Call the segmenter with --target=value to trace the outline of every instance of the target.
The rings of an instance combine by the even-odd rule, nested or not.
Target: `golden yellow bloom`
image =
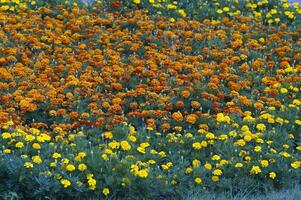
[[[203,147],[202,146],[200,142],[194,142],[192,145],[193,148],[197,150],[199,150]]]
[[[255,146],[254,149],[255,152],[261,152],[262,149],[261,146]]]
[[[293,162],[290,164],[292,168],[296,169],[300,168],[301,164],[301,161],[297,161]]]
[[[15,145],[16,148],[23,148],[24,147],[24,143],[22,142],[17,142]]]
[[[139,170],[138,172],[138,176],[142,178],[147,178],[148,174],[148,170],[146,169],[142,169],[144,170]]]
[[[88,180],[89,189],[91,190],[95,190],[96,188],[96,180],[92,178]]]
[[[42,160],[40,156],[36,155],[37,156],[33,156],[32,159],[34,163],[38,164],[42,163]]]
[[[85,171],[87,168],[88,167],[84,164],[82,163],[78,165],[78,170],[81,171]]]
[[[275,172],[271,172],[270,171],[269,176],[271,179],[275,179],[277,175],[276,174]]]
[[[289,91],[285,88],[281,88],[280,91],[281,94],[285,94]]]
[[[220,156],[218,155],[214,155],[210,158],[213,160],[220,160]]]
[[[218,169],[217,169],[213,171],[213,174],[217,176],[223,175],[222,174],[222,170]]]
[[[38,150],[41,149],[41,145],[38,143],[33,143],[32,146],[33,148]]]
[[[64,188],[66,188],[70,186],[71,186],[71,182],[69,180],[65,179],[61,179],[60,181]]]
[[[57,159],[61,157],[61,154],[55,152],[54,154],[53,152],[52,158]]]
[[[5,139],[9,139],[11,136],[11,134],[7,132],[3,132],[5,133],[2,133],[2,138]]]
[[[184,9],[180,9],[179,8],[178,13],[184,17],[188,16],[187,15]]]
[[[258,131],[260,131],[264,132],[266,130],[266,126],[265,125],[261,123],[262,124],[257,124],[256,127]]]
[[[125,151],[129,151],[131,149],[131,145],[126,141],[122,141],[120,142],[121,148],[121,149]]]
[[[113,133],[111,131],[107,131],[102,134],[103,138],[108,139],[112,139],[113,137]]]
[[[189,168],[186,168],[185,172],[186,174],[190,174],[193,170],[191,167],[187,167]]]
[[[102,193],[106,196],[108,196],[110,192],[109,188],[105,187],[107,188],[103,188]]]
[[[2,151],[6,154],[10,154],[12,152],[11,149],[5,149]]]
[[[198,177],[197,176],[194,180],[195,183],[197,184],[201,184],[202,183],[202,179]]]
[[[262,171],[261,170],[259,166],[252,166],[251,170],[250,171],[251,174],[258,174]]]
[[[242,163],[236,163],[235,166],[236,168],[240,168],[244,166],[243,165]]]
[[[268,167],[269,163],[267,160],[263,160],[260,162],[262,167]]]
[[[219,180],[219,176],[212,176],[212,181],[214,182],[218,182]]]
[[[71,164],[69,164],[66,166],[66,170],[70,172],[71,172],[75,170],[75,166]]]
[[[30,162],[25,162],[24,165],[24,167],[29,168],[33,168],[33,164]]]
[[[209,163],[205,163],[204,167],[205,167],[206,170],[211,170],[212,169],[212,165]]]
[[[196,159],[195,159],[192,161],[192,165],[194,168],[199,166],[200,165],[200,161]]]

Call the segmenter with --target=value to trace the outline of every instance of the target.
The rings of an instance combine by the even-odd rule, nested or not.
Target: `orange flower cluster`
[[[35,119],[35,123],[43,123],[50,128],[58,126],[66,130],[85,125],[103,126],[108,129],[114,125],[134,119],[145,121],[149,126],[167,131],[171,124],[191,125],[196,124],[204,117],[221,112],[243,114],[241,110],[250,109],[262,110],[266,106],[281,107],[282,103],[278,97],[282,95],[277,88],[277,84],[300,84],[301,60],[300,48],[301,40],[297,37],[301,32],[288,30],[285,24],[280,25],[278,31],[271,25],[268,30],[259,22],[247,17],[235,17],[231,20],[224,18],[220,20],[187,21],[180,19],[174,23],[163,17],[158,18],[145,15],[143,9],[123,15],[116,13],[108,13],[106,17],[101,17],[95,12],[88,12],[75,6],[69,11],[60,5],[61,12],[56,13],[46,8],[16,14],[0,13],[0,34],[3,44],[0,48],[0,92],[1,104],[0,121],[7,121],[11,117],[24,120]],[[264,45],[257,40],[264,34],[265,40]],[[292,99],[296,94],[290,94]]]

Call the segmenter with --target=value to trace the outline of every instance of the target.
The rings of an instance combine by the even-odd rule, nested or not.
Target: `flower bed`
[[[181,199],[189,190],[207,190],[217,192],[251,190],[255,193],[286,187],[300,181],[301,149],[300,143],[301,123],[300,113],[301,99],[301,72],[300,7],[295,3],[292,7],[284,1],[251,1],[243,3],[236,1],[195,1],[188,3],[181,1],[101,1],[90,4],[72,1],[0,1],[0,114],[1,132],[0,144],[1,186],[0,194],[16,193],[20,198],[38,198],[46,196],[52,199],[76,198],[80,199],[93,198]]]

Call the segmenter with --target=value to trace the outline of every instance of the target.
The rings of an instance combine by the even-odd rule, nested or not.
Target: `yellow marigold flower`
[[[164,164],[162,165],[161,166],[163,170],[168,170],[170,168],[166,165]]]
[[[143,154],[145,154],[146,153],[145,148],[144,148],[140,146],[136,148],[137,151]]]
[[[2,135],[3,140],[4,139],[8,139],[11,138],[11,134],[7,132],[4,132]]]
[[[246,142],[242,139],[238,139],[240,140],[237,140],[234,144],[237,146],[245,146]]]
[[[280,93],[285,94],[289,91],[285,88],[281,88],[280,91]]]
[[[108,196],[110,192],[109,188],[105,187],[107,188],[103,188],[102,193],[106,196]]]
[[[30,134],[25,136],[25,141],[30,142],[34,140],[35,140],[35,136],[34,136]]]
[[[107,131],[102,134],[103,138],[108,139],[112,139],[113,137],[113,133],[111,131]]]
[[[221,171],[223,170],[217,169],[213,171],[213,174],[217,176],[223,175],[222,174],[223,172]]]
[[[295,122],[297,125],[301,125],[301,120],[295,120]]]
[[[139,170],[138,172],[138,176],[141,178],[147,178],[148,174],[148,173],[147,169],[142,169],[144,170]]]
[[[173,163],[171,162],[169,162],[165,164],[169,167],[172,167],[173,165]]]
[[[40,156],[36,155],[37,156],[33,156],[32,159],[34,163],[38,164],[42,163],[42,160]]]
[[[204,167],[205,167],[206,170],[211,170],[212,169],[212,165],[209,163],[205,163]]]
[[[176,21],[175,18],[171,17],[173,18],[170,18],[170,22],[172,22],[172,23]]]
[[[56,152],[54,154],[53,152],[52,158],[57,159],[61,157],[61,154]]]
[[[24,167],[29,168],[33,168],[33,164],[30,162],[25,162],[24,165]]]
[[[301,162],[301,161],[297,161],[293,162],[290,164],[292,168],[296,169],[300,168]]]
[[[236,163],[235,166],[236,168],[240,168],[244,166],[243,165],[242,163]]]
[[[69,159],[65,158],[64,158],[60,161],[64,164],[67,165],[69,163]]]
[[[151,145],[147,142],[143,142],[145,143],[141,143],[140,146],[143,148],[149,147]]]
[[[200,161],[196,159],[195,158],[192,162],[192,166],[194,167],[198,167],[200,165]]]
[[[297,100],[299,99],[294,99],[293,102],[294,105],[299,106],[301,105],[301,101]]]
[[[214,155],[210,158],[213,160],[220,160],[220,156],[218,155]]]
[[[134,0],[132,1],[136,4],[140,4],[141,2],[141,0]]]
[[[17,142],[15,145],[16,148],[23,148],[24,147],[24,143],[22,142]]]
[[[66,188],[70,186],[71,186],[71,182],[69,180],[65,179],[61,179],[60,181],[64,188]]]
[[[243,125],[241,129],[243,132],[249,131],[249,127],[247,125]]]
[[[223,12],[223,10],[222,9],[218,9],[216,12],[219,14],[222,14]]]
[[[277,175],[276,174],[275,172],[271,172],[270,171],[269,176],[271,179],[275,179]]]
[[[249,134],[247,135],[245,135],[244,138],[245,141],[248,142],[252,140],[252,136]]]
[[[190,174],[193,170],[191,167],[187,167],[189,168],[186,168],[185,172],[186,174]]]
[[[96,185],[97,183],[95,179],[91,177],[92,178],[88,178],[88,183],[90,191],[91,190],[95,190],[96,189]]]
[[[167,9],[176,9],[178,7],[176,5],[172,4],[168,4],[167,7]]]
[[[287,158],[291,157],[291,155],[289,153],[285,152],[280,152],[279,154],[284,157]]]
[[[225,7],[224,6],[223,11],[227,12],[231,9],[229,7]]]
[[[180,9],[179,8],[178,13],[184,17],[188,16],[187,15],[184,9]]]
[[[118,149],[120,145],[120,143],[116,141],[113,141],[109,143],[108,146],[112,149]]]
[[[32,146],[33,148],[38,150],[41,149],[41,145],[38,143],[33,143]]]
[[[161,151],[158,153],[160,157],[166,157],[166,153],[163,151]]]
[[[131,149],[131,145],[126,141],[121,141],[120,146],[121,144],[121,149],[125,151],[129,151]]]
[[[261,124],[257,124],[256,127],[258,131],[262,131],[263,133],[266,129],[266,128],[265,124],[259,123]]]
[[[252,166],[251,170],[250,171],[251,174],[258,174],[262,171],[261,170],[259,166]]]
[[[215,135],[214,134],[209,132],[210,133],[208,133],[204,136],[208,139],[214,139],[215,137]]]
[[[261,152],[262,148],[261,146],[255,146],[254,149],[255,152]]]
[[[187,133],[186,132],[185,137],[192,138],[193,136],[193,134],[191,133]]]
[[[87,169],[87,165],[82,163],[78,165],[78,170],[81,171],[85,171]]]
[[[6,154],[10,154],[12,152],[11,149],[5,149],[2,151]]]
[[[66,166],[66,170],[70,172],[71,172],[75,170],[75,166],[71,164],[69,164]]]
[[[194,142],[192,145],[193,148],[197,150],[201,149],[202,147],[201,143],[199,142]]]
[[[262,167],[268,167],[269,163],[267,160],[263,160],[260,162]]]
[[[219,176],[212,176],[212,178],[211,178],[213,182],[218,182],[219,180]]]
[[[53,168],[57,166],[56,162],[51,162],[50,164],[50,168],[51,167]]]
[[[194,180],[195,183],[197,184],[201,184],[202,183],[202,179],[198,177],[197,176]]]
[[[135,136],[129,136],[128,139],[132,142],[136,142],[136,140],[137,140]]]
[[[156,163],[156,161],[154,160],[150,160],[146,163],[152,164],[151,165]]]

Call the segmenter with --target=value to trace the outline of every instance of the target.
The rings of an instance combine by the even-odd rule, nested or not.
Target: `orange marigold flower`
[[[182,90],[182,95],[184,98],[188,98],[190,96],[190,92],[188,90],[184,90],[183,92]]]
[[[175,107],[179,109],[183,107],[184,107],[184,102],[182,101],[177,101],[175,105],[177,106]]]
[[[191,103],[191,107],[195,109],[196,109],[200,108],[201,104],[197,101],[192,101]]]
[[[191,115],[187,115],[186,118],[186,122],[193,124],[195,124],[198,118],[199,117],[195,114],[189,114]]]
[[[177,111],[179,112],[176,112],[172,114],[172,118],[177,121],[178,121],[178,122],[183,120],[183,116],[181,112]]]

